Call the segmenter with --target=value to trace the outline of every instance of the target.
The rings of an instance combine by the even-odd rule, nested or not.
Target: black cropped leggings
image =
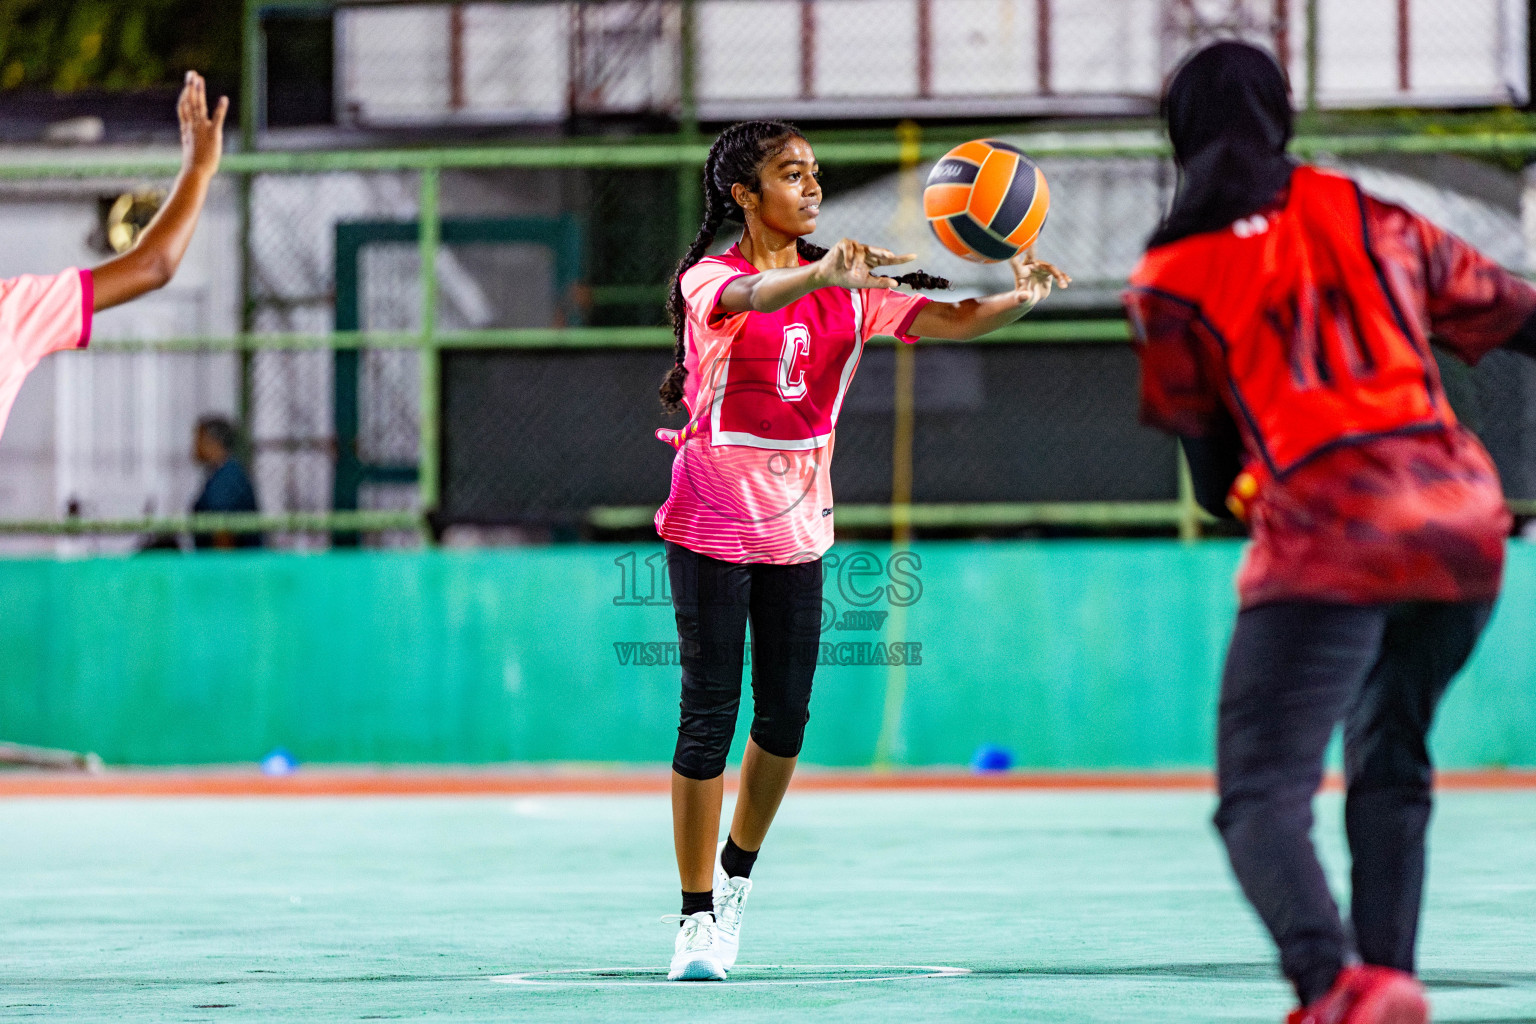
[[[1351,919],[1355,951],[1365,963],[1412,972],[1424,877],[1426,834],[1431,811],[1433,772],[1426,740],[1439,701],[1470,655],[1490,615],[1492,602],[1420,603],[1368,606],[1294,602],[1263,605],[1240,612],[1227,659],[1219,707],[1218,768],[1220,803],[1215,820],[1240,885],[1280,948],[1281,966],[1304,1005],[1324,994],[1348,958],[1351,945],[1310,838],[1313,797],[1322,782],[1326,747],[1337,724],[1344,723],[1345,826],[1352,859]]]
[[[752,739],[767,753],[786,758],[800,754],[819,647],[822,606],[822,562],[818,560],[790,565],[724,562],[667,541],[668,568],[679,636],[682,671],[681,717],[673,766],[678,775],[697,780],[713,779],[724,772],[739,710],[746,630],[750,621],[753,707]]]

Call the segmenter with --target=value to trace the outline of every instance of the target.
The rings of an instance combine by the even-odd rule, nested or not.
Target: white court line
[[[847,984],[959,977],[972,973],[969,968],[920,965],[878,965],[856,964],[819,965],[805,964],[767,965],[743,965],[732,970],[802,971],[861,970],[876,972],[923,972],[919,973],[877,973],[872,976],[805,980],[789,977],[781,979],[759,979],[720,983],[658,980],[638,981],[584,979],[564,977],[572,975],[619,974],[646,977],[659,974],[662,968],[650,967],[591,968],[525,972],[491,977],[491,981],[513,985],[565,987],[604,987],[675,986],[706,987],[712,984],[724,984],[732,987]]]

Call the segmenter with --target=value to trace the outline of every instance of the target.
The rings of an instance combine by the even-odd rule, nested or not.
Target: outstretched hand
[[[177,105],[184,168],[212,175],[218,168],[223,149],[222,131],[229,104],[229,97],[221,97],[210,117],[205,80],[196,71],[188,71]]]
[[[1022,304],[1033,305],[1050,296],[1054,284],[1064,288],[1069,287],[1071,278],[1052,264],[1047,262],[1034,260],[1031,249],[1014,256],[1009,262],[1015,281],[1015,294]]]
[[[893,278],[872,273],[876,267],[897,265],[909,262],[916,258],[916,254],[898,255],[886,249],[871,246],[846,238],[833,245],[816,265],[816,275],[819,288],[827,286],[866,289],[888,289],[897,287],[897,283]]]
[[[117,306],[166,285],[174,277],[190,243],[222,154],[222,129],[229,103],[222,97],[210,117],[203,77],[189,70],[178,104],[183,160],[183,170],[158,213],[142,231],[132,249],[93,270],[93,302],[97,311]]]

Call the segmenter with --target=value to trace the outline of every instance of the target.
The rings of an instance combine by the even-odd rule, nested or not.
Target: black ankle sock
[[[746,851],[737,846],[733,839],[728,836],[721,854],[721,866],[727,876],[749,878],[751,870],[758,856],[759,851]]]
[[[712,891],[708,890],[701,892],[690,892],[682,889],[682,915],[689,916],[701,912],[708,912],[712,914],[714,909]]]

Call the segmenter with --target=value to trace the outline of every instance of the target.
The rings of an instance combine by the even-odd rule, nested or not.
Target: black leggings
[[[1469,656],[1490,615],[1492,602],[1438,603],[1356,606],[1298,602],[1262,605],[1240,612],[1226,663],[1219,710],[1218,766],[1220,805],[1215,818],[1240,885],[1280,948],[1282,968],[1305,1006],[1327,990],[1348,956],[1347,936],[1310,838],[1313,797],[1321,784],[1326,748],[1335,726],[1344,722],[1347,837],[1352,857],[1352,918],[1355,948],[1363,962],[1412,972],[1425,866],[1425,837],[1431,810],[1433,774],[1426,739],[1438,702]]]
[[[673,766],[678,775],[697,780],[713,779],[723,774],[739,710],[746,627],[751,621],[753,716],[751,738],[767,753],[786,758],[800,754],[819,647],[822,607],[822,562],[818,560],[790,565],[724,562],[667,541],[668,568],[679,636],[682,671],[681,719]]]

